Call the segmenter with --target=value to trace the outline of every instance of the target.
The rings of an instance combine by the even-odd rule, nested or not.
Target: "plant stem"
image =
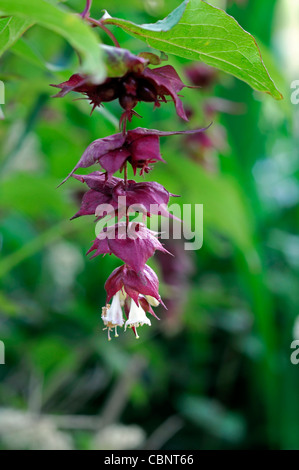
[[[125,162],[124,169],[124,177],[125,189],[127,190],[128,173],[127,162]],[[127,211],[126,213],[126,226],[128,229],[129,221],[129,216]]]
[[[127,188],[128,171],[127,166],[127,162],[125,162],[124,169],[124,176],[125,188]]]
[[[89,17],[89,15],[92,3],[92,0],[87,0],[86,3],[85,10],[84,8],[83,12],[79,15],[83,18]]]
[[[86,17],[87,20],[94,25],[95,25],[101,28],[110,38],[116,47],[120,48],[120,45],[113,33],[105,26],[103,25],[101,21],[88,17]]]

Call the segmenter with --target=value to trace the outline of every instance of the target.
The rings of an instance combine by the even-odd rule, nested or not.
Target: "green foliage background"
[[[139,342],[130,331],[109,343],[101,329],[100,308],[105,302],[104,281],[119,262],[113,257],[88,261],[84,255],[94,237],[92,217],[69,221],[77,208],[76,191],[82,189],[78,182],[71,181],[58,189],[54,189],[72,168],[91,141],[115,132],[120,112],[118,103],[111,103],[89,117],[89,104],[68,97],[54,101],[49,84],[63,82],[78,65],[76,55],[62,37],[38,26],[31,29],[1,57],[0,79],[5,83],[6,103],[2,108],[6,119],[0,122],[0,251],[0,338],[6,345],[6,364],[0,366],[0,440],[2,448],[34,446],[17,440],[1,428],[1,413],[19,410],[37,414],[32,429],[41,417],[49,419],[55,428],[71,436],[72,446],[81,449],[108,447],[101,440],[95,444],[95,435],[113,424],[138,425],[146,435],[139,447],[173,449],[284,449],[299,449],[298,368],[290,362],[293,327],[299,310],[298,281],[299,258],[298,217],[299,182],[296,125],[296,107],[290,104],[290,79],[281,73],[284,61],[276,49],[278,2],[271,0],[251,0],[247,4],[233,5],[227,10],[258,40],[267,66],[286,100],[279,102],[253,91],[245,84],[223,74],[210,91],[184,90],[184,104],[196,110],[189,127],[209,124],[203,110],[204,99],[215,96],[242,103],[246,112],[241,115],[219,114],[214,125],[226,128],[228,149],[213,153],[218,170],[213,173],[187,156],[179,136],[162,140],[162,151],[168,165],[159,165],[145,178],[160,182],[172,193],[181,194],[180,203],[204,203],[204,243],[201,250],[187,253],[194,266],[192,274],[183,281],[181,310],[174,315],[159,309],[161,320],[141,329]],[[177,1],[108,1],[94,0],[92,14],[98,18],[105,7],[111,15],[140,23],[150,23],[162,18],[178,5]],[[134,119],[132,125],[166,130],[183,129],[186,125],[176,117],[172,103],[152,112],[152,105],[139,104],[137,110],[143,117],[142,121]],[[143,43],[112,26],[122,46],[136,53],[147,49]],[[184,70],[188,60],[168,57],[187,82]],[[73,0],[65,3],[76,11],[83,11],[83,1]],[[162,284],[162,294],[167,294],[166,278]],[[159,264],[154,260],[152,266],[159,272]],[[109,39],[101,33],[102,40],[109,44]],[[117,446],[111,436],[110,447]]]

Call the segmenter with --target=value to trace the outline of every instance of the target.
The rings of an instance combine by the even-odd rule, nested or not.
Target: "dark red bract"
[[[107,293],[107,304],[115,294],[123,288],[127,295],[133,299],[138,306],[139,303],[139,295],[147,295],[155,298],[158,302],[163,303],[159,294],[159,281],[155,272],[147,265],[145,265],[144,269],[138,273],[126,265],[123,265],[115,269],[108,278],[105,284],[105,288]]]
[[[156,182],[143,182],[137,183],[133,180],[128,180],[126,186],[123,179],[114,177],[107,181],[104,174],[99,172],[94,172],[88,175],[73,175],[73,177],[82,182],[87,184],[90,189],[83,195],[80,210],[71,218],[73,219],[85,215],[96,215],[99,220],[105,216],[104,209],[109,216],[110,211],[121,217],[126,215],[127,211],[130,207],[135,210],[149,216],[153,214],[168,217],[174,217],[167,211],[167,205],[169,201],[169,197],[174,195],[169,193],[163,186]],[[100,205],[101,213],[97,209]]]
[[[166,65],[155,69],[145,68],[137,72],[131,70],[122,77],[108,78],[102,83],[98,84],[94,84],[88,76],[77,74],[72,75],[69,80],[53,86],[62,89],[55,97],[62,97],[71,91],[84,94],[89,100],[92,105],[92,111],[103,103],[118,99],[121,106],[124,110],[120,123],[127,119],[131,121],[133,114],[137,114],[132,110],[140,101],[149,102],[153,102],[155,107],[159,107],[161,102],[167,102],[166,97],[170,97],[174,102],[177,113],[183,120],[188,120],[181,101],[177,95],[185,86],[172,66]]]
[[[102,254],[114,254],[123,261],[131,268],[137,272],[139,272],[144,268],[145,264],[149,257],[153,256],[156,250],[162,251],[169,254],[157,238],[155,233],[150,230],[141,223],[131,222],[128,225],[124,222],[120,222],[114,226],[106,227],[97,237],[94,241],[92,246],[87,253],[95,252],[92,258]]]
[[[78,168],[86,168],[98,162],[106,172],[108,179],[117,171],[122,169],[127,161],[131,164],[135,175],[140,168],[140,174],[147,173],[152,169],[150,165],[158,161],[164,162],[160,153],[159,137],[183,134],[197,134],[207,129],[200,129],[185,131],[164,132],[152,129],[137,128],[126,133],[127,134],[120,133],[96,140],[89,145],[74,168],[61,184],[65,182]]]

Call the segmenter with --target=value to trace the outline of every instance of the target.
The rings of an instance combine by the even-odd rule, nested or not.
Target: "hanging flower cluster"
[[[156,162],[164,162],[160,153],[160,137],[178,134],[192,134],[200,132],[205,129],[187,131],[169,132],[140,128],[126,130],[127,121],[131,122],[133,116],[138,114],[133,110],[139,101],[153,102],[154,108],[158,107],[170,97],[180,118],[188,120],[181,101],[178,94],[185,86],[172,66],[168,65],[150,69],[148,60],[125,51],[126,62],[126,72],[122,77],[108,78],[102,83],[95,83],[87,75],[73,74],[68,81],[53,86],[60,88],[60,92],[54,96],[61,97],[72,91],[85,95],[94,109],[103,103],[118,99],[124,111],[120,118],[120,132],[94,141],[87,148],[75,167],[63,182],[72,176],[89,187],[84,195],[79,210],[72,218],[95,214],[97,221],[107,216],[117,217],[117,224],[104,228],[97,236],[88,252],[93,253],[92,257],[108,254],[113,254],[125,263],[114,270],[107,280],[105,286],[107,294],[106,304],[102,309],[102,319],[110,341],[111,330],[115,329],[115,336],[118,336],[117,327],[132,328],[138,339],[137,328],[143,325],[151,325],[147,313],[157,318],[152,308],[160,304],[164,305],[159,294],[159,281],[157,275],[146,263],[156,250],[170,254],[157,238],[157,234],[146,227],[146,219],[155,213],[167,217],[174,217],[167,211],[167,205],[172,194],[157,182],[137,182],[128,179],[128,165],[131,165],[134,175],[139,171],[141,176],[148,173]],[[98,163],[103,171],[95,171],[87,175],[74,174],[78,168],[86,168]],[[130,222],[129,214],[136,211],[143,214],[143,223]],[[124,172],[124,179],[113,176],[117,171]]]

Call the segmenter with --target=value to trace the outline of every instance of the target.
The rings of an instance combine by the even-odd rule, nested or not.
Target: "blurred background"
[[[213,126],[200,138],[162,138],[161,148],[168,165],[158,164],[145,180],[161,182],[171,193],[183,195],[176,203],[204,204],[204,244],[199,251],[185,251],[181,241],[168,241],[166,247],[177,256],[171,259],[156,255],[150,263],[161,279],[161,293],[169,310],[159,309],[160,322],[153,319],[151,328],[143,326],[138,342],[131,331],[108,343],[99,315],[105,302],[104,283],[111,271],[121,263],[114,256],[89,260],[84,256],[95,236],[94,217],[85,217],[69,222],[77,209],[83,187],[78,181],[71,181],[59,188],[55,188],[72,168],[91,141],[116,132],[121,111],[118,103],[109,103],[91,116],[87,101],[73,101],[76,95],[54,100],[50,83],[61,83],[78,67],[76,55],[61,37],[37,26],[29,30],[0,60],[0,78],[5,84],[5,98],[0,125],[0,338],[5,344],[5,365],[0,365],[0,449],[299,449],[299,367],[290,362],[291,342],[299,337],[299,208],[298,105],[291,104],[291,83],[299,77],[299,6],[292,0],[209,1],[225,9],[257,39],[267,68],[285,98],[279,102],[252,90],[246,84],[217,71],[174,57],[168,57],[186,84],[201,85],[199,89],[184,89],[184,104],[190,116],[190,124],[180,121],[171,102],[152,113],[152,104],[141,103],[136,109],[144,118],[134,118],[131,125],[167,130],[193,128],[213,122]],[[113,16],[141,23],[154,22],[164,17],[179,4],[179,0],[129,0],[125,2],[93,0],[92,17],[99,18],[105,8]],[[121,45],[136,53],[147,50],[145,43],[132,38],[120,30],[112,28]],[[65,3],[76,12],[83,11],[84,0],[70,0]],[[111,45],[110,39],[99,31],[102,40]]]

